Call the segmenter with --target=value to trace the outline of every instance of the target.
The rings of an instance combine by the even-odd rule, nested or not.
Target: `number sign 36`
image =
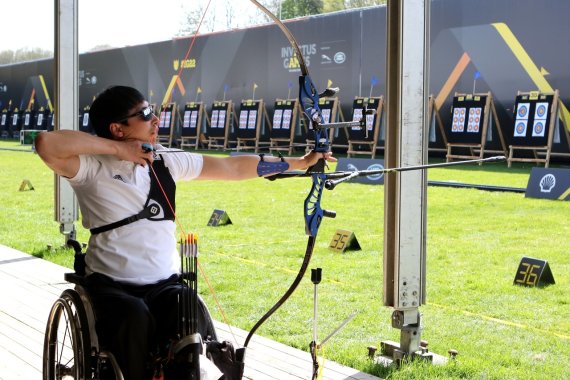
[[[543,260],[526,257],[523,257],[520,263],[515,276],[514,283],[516,285],[526,286],[530,287],[537,286],[541,286],[555,283],[554,278],[547,261]]]

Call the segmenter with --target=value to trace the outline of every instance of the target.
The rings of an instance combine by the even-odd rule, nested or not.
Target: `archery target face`
[[[325,109],[321,109],[322,116],[323,118],[323,122],[324,124],[328,124],[332,121],[330,119],[331,113],[331,109],[327,109],[329,108]]]
[[[529,103],[519,103],[517,110],[517,119],[528,119],[528,115]]]
[[[534,123],[532,133],[532,137],[544,137],[545,133],[545,121],[543,120],[535,120]]]
[[[290,129],[291,121],[292,110],[291,109],[287,109],[283,111],[283,121],[282,128],[288,130]]]
[[[248,129],[256,129],[257,111],[255,110],[250,110],[249,112],[247,126]]]
[[[245,129],[247,128],[248,114],[247,110],[242,110],[240,111],[239,122],[239,129]]]
[[[518,120],[515,122],[514,137],[525,137],[527,128],[527,120]]]
[[[225,128],[226,114],[226,110],[219,110],[219,116],[217,120],[218,128],[222,128],[221,129]]]
[[[361,108],[354,108],[353,112],[353,116],[352,121],[360,121],[362,118],[363,113],[363,109]],[[360,130],[360,127],[358,126],[354,127],[351,127],[351,130]]]
[[[197,124],[198,111],[194,110],[190,113],[190,123],[189,127],[192,128],[196,128]]]
[[[281,123],[282,119],[283,111],[282,109],[275,109],[273,120],[273,129],[280,129],[281,127]]]
[[[541,103],[536,103],[535,114],[535,119],[540,119],[545,120],[547,117],[549,104],[546,102],[539,102]]]
[[[452,132],[463,132],[464,130],[464,125],[466,113],[466,108],[462,107],[464,108],[455,108],[453,114],[452,128]]]
[[[480,128],[481,113],[482,111],[481,107],[476,107],[478,108],[471,108],[469,111],[469,116],[467,128],[467,132],[476,133],[478,133]]]
[[[366,117],[366,126],[368,131],[372,131],[373,129],[374,119],[375,115],[369,114],[367,114]]]

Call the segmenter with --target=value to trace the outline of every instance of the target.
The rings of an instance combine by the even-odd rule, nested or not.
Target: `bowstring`
[[[237,346],[238,342],[236,336],[234,333],[228,318],[221,304],[213,287],[210,282],[208,277],[200,261],[198,261],[198,267],[202,276],[206,283],[214,299],[219,311],[233,338]],[[188,235],[186,230],[178,217],[175,210],[166,193],[152,165],[149,165],[151,171],[156,180],[161,192],[166,200],[166,202],[171,212],[173,213],[175,222],[183,235],[186,236]]]
[[[219,311],[222,316],[224,322],[228,327],[229,330],[237,346],[238,342],[236,336],[234,333],[228,318],[219,300],[215,291],[210,282],[205,270],[198,260],[198,267],[202,276],[206,283]],[[176,213],[174,208],[169,199],[153,167],[149,164],[150,169],[157,182],[162,193],[170,209],[174,216],[175,221],[179,229],[183,235],[187,236],[186,230],[180,221]],[[205,18],[207,12],[211,4],[212,0],[209,0],[201,17],[197,28],[190,43],[189,47],[185,55],[184,60],[187,60],[192,50],[202,24]],[[184,67],[184,65],[181,65],[177,74],[179,80],[181,80]],[[168,104],[173,95],[171,90],[165,103]]]
[[[188,49],[183,60],[186,61],[190,55],[202,24],[205,18],[207,12],[212,1],[213,0],[209,0],[204,11],[204,12],[201,17],[195,32],[193,36]],[[181,81],[182,74],[184,69],[184,65],[180,65],[180,67],[177,74],[178,79]],[[168,104],[172,97],[172,94],[174,90],[174,88],[173,88],[168,95],[167,101],[164,103]]]

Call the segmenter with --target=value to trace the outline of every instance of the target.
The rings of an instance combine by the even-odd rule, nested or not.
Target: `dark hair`
[[[106,89],[98,95],[91,105],[89,112],[89,117],[93,128],[98,137],[113,139],[112,135],[110,131],[110,125],[111,123],[120,121],[126,117],[132,109],[141,103],[145,100],[144,96],[135,88],[124,86],[113,86]]]

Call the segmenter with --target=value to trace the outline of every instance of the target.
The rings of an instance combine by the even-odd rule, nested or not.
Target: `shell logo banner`
[[[570,169],[561,169],[539,168],[532,168],[526,190],[525,197],[564,200],[566,201],[570,200]]]

